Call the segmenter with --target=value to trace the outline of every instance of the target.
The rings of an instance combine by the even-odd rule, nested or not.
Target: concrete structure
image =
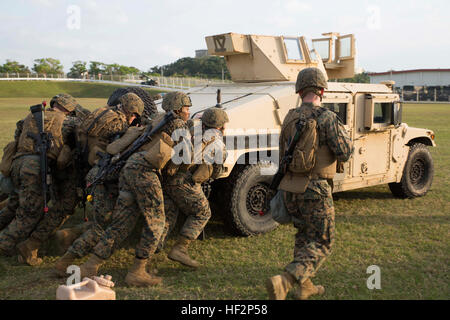
[[[203,57],[208,56],[208,50],[206,49],[203,49],[199,50],[195,50],[195,58],[199,58]]]
[[[417,69],[413,70],[393,71],[378,73],[369,73],[371,83],[379,83],[382,81],[392,80],[395,81],[395,86],[401,88],[404,86],[450,86],[450,69]]]

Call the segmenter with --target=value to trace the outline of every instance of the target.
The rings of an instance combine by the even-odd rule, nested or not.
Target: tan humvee
[[[206,37],[209,54],[224,56],[234,83],[193,88],[188,91],[194,105],[191,109],[192,117],[196,118],[207,108],[215,105],[220,90],[219,98],[230,119],[225,132],[228,154],[226,165],[227,173],[213,183],[212,203],[222,209],[234,228],[243,235],[267,232],[278,225],[264,209],[270,192],[268,186],[276,168],[268,163],[278,163],[278,138],[282,122],[289,109],[299,106],[301,102],[294,88],[298,72],[305,67],[315,66],[325,71],[330,79],[348,78],[354,76],[355,58],[355,41],[353,35],[340,36],[335,33],[324,34],[325,38],[312,40],[314,48],[310,50],[304,37],[288,37],[245,35],[230,33]],[[434,133],[430,130],[409,127],[401,121],[402,106],[399,96],[392,91],[393,83],[368,84],[329,82],[322,104],[336,113],[350,133],[355,149],[353,156],[343,167],[343,172],[335,175],[333,192],[337,192],[388,183],[393,195],[400,197],[423,196],[430,188],[433,176],[433,164],[431,156],[426,146],[435,146]]]

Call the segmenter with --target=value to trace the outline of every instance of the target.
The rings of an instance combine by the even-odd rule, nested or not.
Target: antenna
[[[217,102],[216,107],[221,108],[222,108],[221,101],[221,89],[217,89]]]

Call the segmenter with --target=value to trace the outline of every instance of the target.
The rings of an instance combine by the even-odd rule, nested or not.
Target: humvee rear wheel
[[[411,146],[409,151],[408,158],[403,171],[401,182],[397,183],[390,183],[389,187],[393,195],[400,198],[411,198],[423,196],[427,193],[431,186],[434,173],[434,169],[433,160],[428,149],[424,144],[416,143]]]
[[[227,184],[228,186],[229,196],[227,218],[231,226],[238,234],[246,236],[264,233],[274,229],[279,225],[272,218],[270,213],[266,213],[265,207],[272,196],[269,186],[272,179],[272,175],[261,175],[261,169],[268,166],[268,164],[259,163],[254,165],[247,165],[236,168]]]

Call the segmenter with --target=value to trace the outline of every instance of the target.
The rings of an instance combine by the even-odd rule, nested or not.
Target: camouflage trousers
[[[0,231],[7,227],[15,217],[18,204],[17,197],[15,200],[17,201],[12,200],[8,198],[6,206],[1,210],[0,211]]]
[[[7,227],[0,232],[0,251],[11,253],[14,249],[16,244],[30,235],[44,215],[43,208],[44,204],[43,197],[43,192],[40,177],[40,165],[38,156],[23,156],[12,161],[11,176],[14,187],[14,191],[10,194],[8,207],[12,210],[16,208],[14,217]]]
[[[53,175],[53,183],[51,187],[54,193],[55,198],[52,205],[49,209],[49,211],[38,224],[30,237],[43,242],[49,239],[51,235],[59,229],[70,216],[74,214],[74,211],[80,199],[78,198],[76,180],[77,182],[76,172],[74,168],[67,168],[64,172],[60,171],[56,171]]]
[[[286,192],[286,197],[285,201],[287,210],[292,216],[294,226],[298,231],[295,236],[294,257],[293,261],[285,267],[285,270],[296,278],[301,283],[307,279],[314,276],[321,265],[330,254],[335,235],[335,221],[334,208],[330,185],[324,180],[312,180],[305,193],[299,194]]]
[[[117,183],[109,182],[108,183],[96,185],[93,191],[93,199],[92,204],[94,211],[93,222],[91,226],[78,238],[74,242],[68,250],[70,252],[78,257],[82,257],[90,253],[99,241],[105,234],[105,231],[110,224],[114,208],[119,192],[118,181]],[[88,181],[92,181],[98,171],[98,167],[94,166],[89,172],[86,179]]]
[[[195,240],[203,230],[211,216],[211,211],[208,200],[203,192],[200,184],[188,183],[177,185],[164,185],[164,201],[167,225],[166,225],[162,239],[166,238],[170,230],[175,224],[180,211],[187,216],[186,220],[181,229],[180,234],[188,239]]]
[[[140,259],[148,259],[155,251],[159,242],[165,226],[165,219],[163,193],[158,175],[152,169],[134,162],[128,162],[124,167],[120,173],[119,186],[120,192],[113,212],[112,221],[104,235],[94,249],[94,253],[99,257],[103,259],[108,259],[119,245],[133,230],[139,217],[144,216],[144,221],[140,239],[135,250],[135,256]]]

